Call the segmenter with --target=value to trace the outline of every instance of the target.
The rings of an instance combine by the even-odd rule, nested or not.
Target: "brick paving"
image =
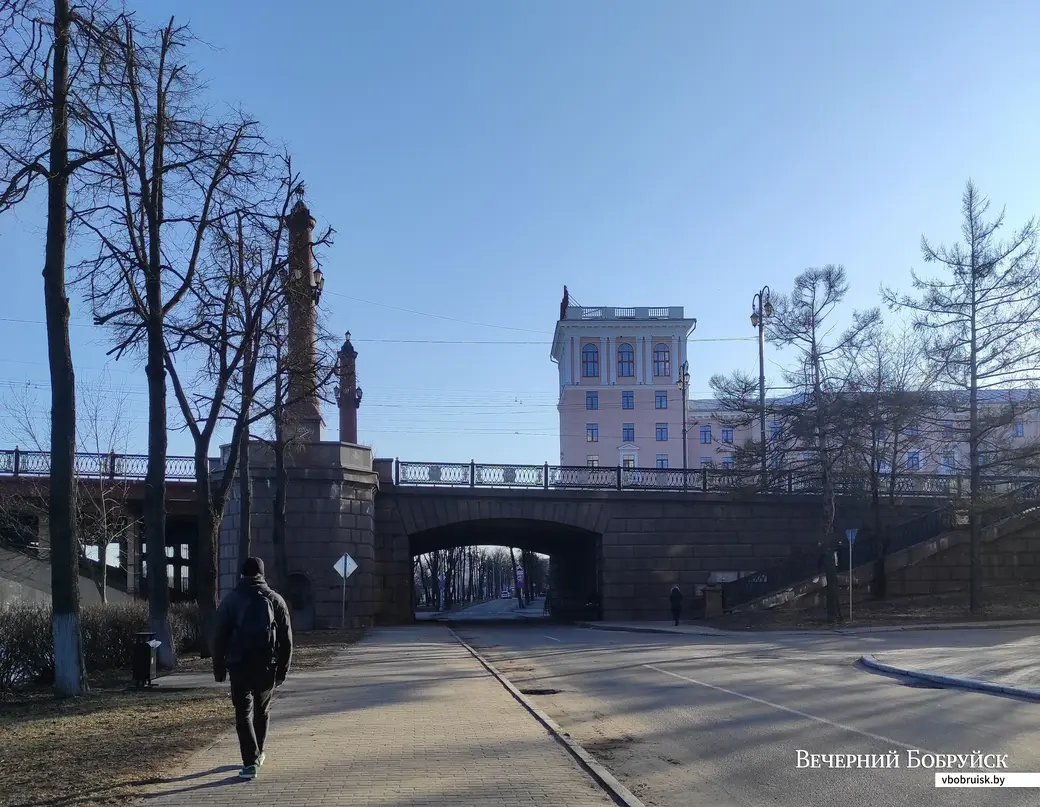
[[[267,747],[267,761],[254,781],[237,780],[240,758],[233,729],[147,793],[141,804],[153,807],[218,807],[253,804],[269,807],[352,807],[356,805],[458,805],[480,807],[531,805],[600,806],[614,803],[564,749],[442,626],[375,630],[324,669],[293,675],[276,696]]]

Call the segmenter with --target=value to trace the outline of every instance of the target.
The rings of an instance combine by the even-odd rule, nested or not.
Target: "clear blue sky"
[[[970,175],[1016,225],[1040,210],[1038,5],[1034,2],[808,2],[712,4],[690,0],[452,0],[397,2],[151,0],[135,3],[157,19],[176,13],[216,48],[198,53],[214,99],[240,104],[263,120],[271,137],[288,143],[306,180],[312,212],[339,232],[326,261],[326,306],[332,330],[353,332],[365,396],[360,413],[360,435],[382,455],[413,459],[539,462],[557,457],[556,373],[548,348],[564,283],[583,305],[681,305],[700,321],[695,338],[750,337],[750,300],[763,283],[784,291],[803,268],[833,262],[848,267],[852,306],[874,305],[881,281],[905,287],[910,266],[920,266],[920,235],[946,241],[958,236],[960,192]],[[27,207],[14,219],[0,220],[0,255],[5,291],[0,324],[0,395],[23,381],[47,383],[42,296],[42,230]],[[706,396],[712,373],[757,367],[755,343],[694,341],[690,349],[693,395]],[[134,404],[132,449],[145,450],[143,373],[135,364],[112,366],[108,385],[129,388]],[[81,323],[72,332],[79,378],[88,381],[106,366],[104,335]],[[186,435],[171,434],[170,452],[190,453]],[[88,324],[88,312],[76,301],[73,318]]]

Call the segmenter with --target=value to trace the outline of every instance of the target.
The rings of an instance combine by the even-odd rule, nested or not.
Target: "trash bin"
[[[134,684],[139,688],[151,686],[153,680],[156,676],[156,649],[161,643],[155,640],[155,633],[146,631],[135,633],[135,640],[132,655],[132,669]]]
[[[723,602],[723,590],[721,585],[709,584],[704,589],[704,614],[705,618],[721,617],[724,613]]]

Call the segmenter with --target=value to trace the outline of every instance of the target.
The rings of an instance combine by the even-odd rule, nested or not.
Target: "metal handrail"
[[[77,453],[74,460],[76,476],[81,479],[114,480],[143,480],[147,474],[148,456],[139,454],[97,453]],[[26,451],[18,447],[0,451],[0,476],[21,477],[48,477],[51,470],[50,452],[36,451]],[[165,478],[169,480],[195,480],[195,458],[188,456],[167,456]]]
[[[733,491],[799,494],[819,494],[823,483],[819,477],[790,471],[775,473],[763,489],[758,471],[705,467],[693,469],[629,468],[618,466],[568,466],[509,464],[422,462],[404,461],[394,460],[394,484],[401,486],[550,489],[574,489],[714,492]],[[967,489],[958,476],[906,473],[881,477],[886,492],[893,480],[896,495],[902,497],[927,497],[949,499],[962,497]],[[870,493],[866,475],[838,474],[833,480],[836,492],[841,495]],[[987,479],[987,484],[1012,488],[1028,485],[1040,486],[1040,481],[1026,478],[1002,477]]]

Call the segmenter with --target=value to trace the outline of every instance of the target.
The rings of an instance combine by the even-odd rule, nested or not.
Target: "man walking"
[[[265,760],[264,746],[270,719],[269,709],[275,688],[283,683],[291,665],[292,635],[288,610],[284,599],[267,585],[264,575],[264,565],[262,559],[250,557],[242,564],[240,584],[220,603],[215,622],[213,648],[214,679],[222,683],[230,673],[232,698],[243,764],[239,776],[244,779],[253,779]]]
[[[679,626],[681,611],[681,607],[683,596],[678,586],[676,584],[671,590],[669,599],[675,626]]]

